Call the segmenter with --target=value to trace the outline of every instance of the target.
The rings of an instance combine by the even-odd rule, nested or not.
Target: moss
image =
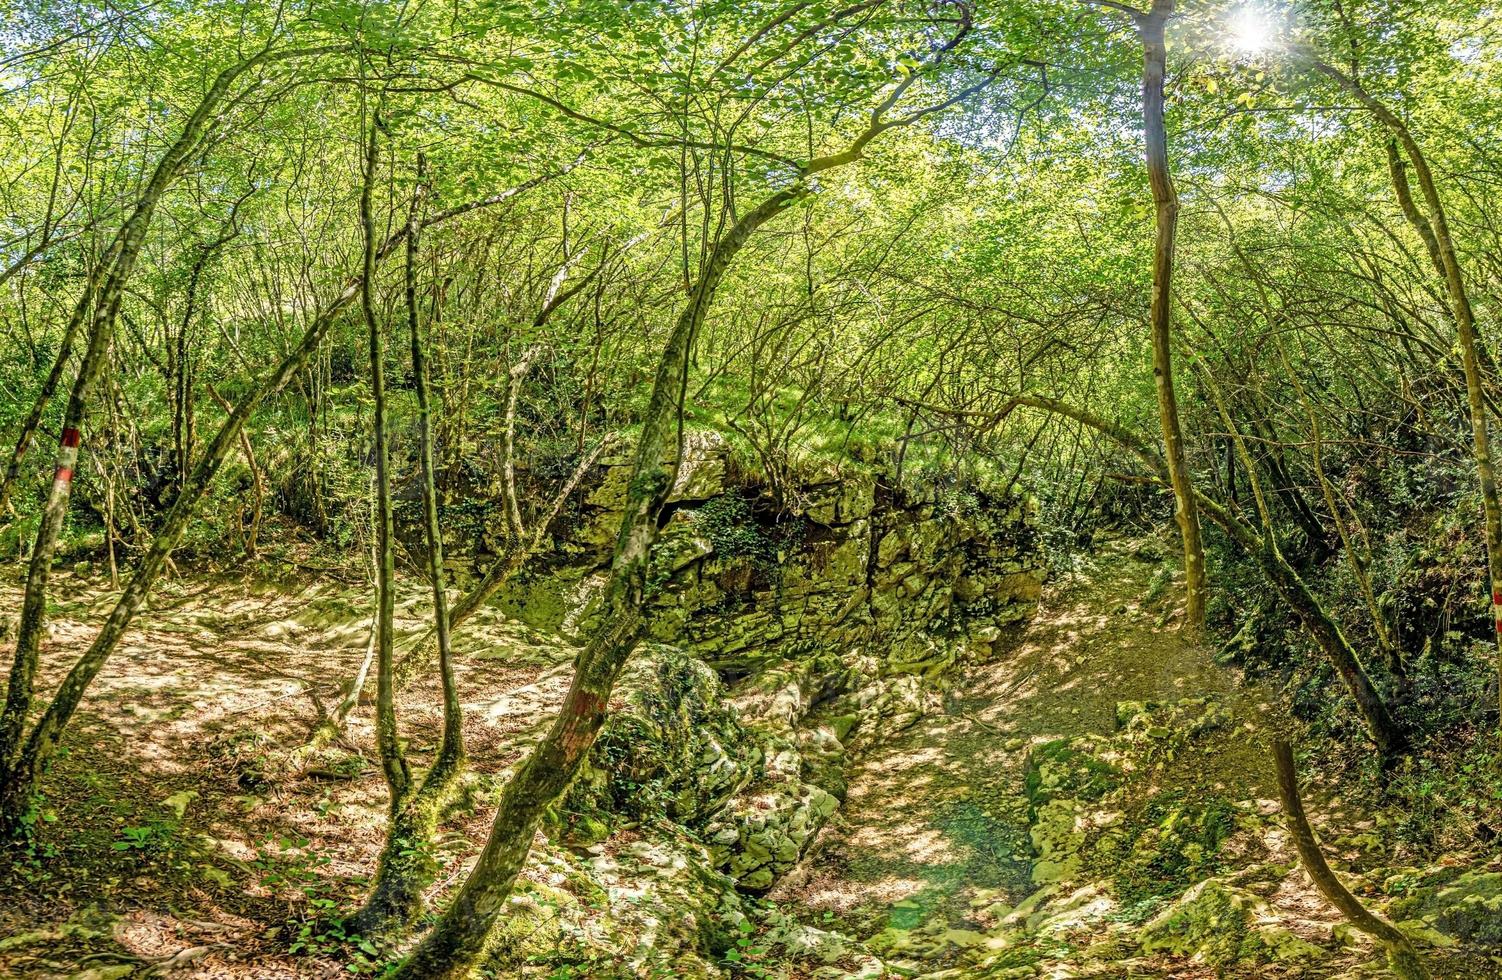
[[[1102,836],[1089,862],[1099,875],[1111,877],[1119,900],[1128,907],[1174,894],[1195,881],[1218,872],[1222,865],[1220,854],[1223,843],[1236,830],[1236,808],[1222,797],[1186,797],[1180,790],[1160,794],[1149,801],[1141,815],[1124,834]]]
[[[1058,739],[1031,749],[1025,776],[1025,791],[1029,801],[1036,805],[1051,797],[1065,795],[1088,801],[1099,800],[1115,787],[1121,776],[1120,770],[1086,751],[1078,739]]]
[[[628,706],[611,716],[590,754],[590,772],[573,787],[566,808],[575,813],[603,811],[647,818],[666,816],[688,824],[707,816],[750,775],[758,750],[741,727],[733,709],[724,700],[719,678],[700,662],[673,648],[660,647],[628,668]]]

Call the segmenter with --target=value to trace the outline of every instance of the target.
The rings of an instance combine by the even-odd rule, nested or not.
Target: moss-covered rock
[[[777,784],[764,784],[753,787],[705,829],[715,866],[737,881],[742,889],[755,892],[765,891],[794,867],[813,837],[839,806],[839,799],[817,786],[798,780]]]
[[[1502,872],[1467,871],[1457,875],[1451,880],[1419,886],[1392,902],[1388,909],[1389,915],[1405,925],[1424,930],[1431,929],[1447,936],[1502,953]]]
[[[728,703],[720,677],[703,663],[672,647],[644,644],[627,667],[616,689],[621,702],[613,711],[591,753],[588,767],[571,791],[568,807],[575,810],[601,809],[641,817],[662,815],[689,826],[707,819],[755,777],[762,759],[760,742],[742,726],[736,709]]]
[[[1141,946],[1144,952],[1161,952],[1190,958],[1216,968],[1313,959],[1321,955],[1321,950],[1283,928],[1267,903],[1254,894],[1213,877],[1197,884],[1148,923],[1140,932]]]

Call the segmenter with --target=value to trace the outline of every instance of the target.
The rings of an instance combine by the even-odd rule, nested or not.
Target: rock
[[[1294,935],[1282,926],[1267,903],[1252,893],[1214,878],[1198,883],[1141,929],[1141,947],[1144,952],[1163,952],[1187,957],[1218,969],[1241,965],[1308,960],[1323,955],[1320,949]]]
[[[674,648],[649,643],[638,650],[617,685],[618,694],[624,694],[624,704],[613,711],[590,754],[588,765],[568,796],[568,809],[578,812],[598,810],[644,817],[660,813],[689,826],[709,818],[755,776],[762,761],[761,747],[740,723],[739,714],[727,700],[719,676],[701,662]]]
[[[741,934],[747,916],[731,880],[708,868],[708,851],[689,836],[665,824],[637,829],[638,838],[606,855],[585,856],[547,844],[533,850],[538,875],[519,880],[497,930],[494,956],[484,966],[496,976],[520,976],[540,969],[546,975],[555,967],[571,975],[579,961],[618,964],[621,976],[669,975],[687,980],[709,980],[723,976],[716,962]]]
[[[1081,808],[1075,800],[1063,798],[1049,801],[1037,807],[1029,833],[1036,854],[1031,874],[1032,881],[1037,885],[1072,879],[1082,867],[1082,854],[1086,841],[1085,829],[1081,817]]]
[[[183,790],[168,797],[163,800],[163,805],[171,809],[178,820],[182,819],[188,806],[200,796],[199,792],[195,790]]]
[[[859,472],[846,475],[836,482],[813,487],[802,511],[811,521],[828,526],[848,524],[869,516],[875,507],[875,475],[868,472]]]
[[[93,967],[68,975],[68,980],[116,980],[129,976],[135,972],[135,966],[131,964],[113,964]]]
[[[1446,936],[1485,947],[1494,952],[1502,952],[1502,872],[1465,871],[1448,881],[1420,886],[1389,904],[1388,914],[1402,925],[1417,930],[1432,930]]]
[[[757,892],[766,890],[782,875],[791,870],[818,831],[839,806],[838,799],[818,786],[796,782],[754,787],[705,830],[712,842],[713,865],[732,877],[743,890]]]

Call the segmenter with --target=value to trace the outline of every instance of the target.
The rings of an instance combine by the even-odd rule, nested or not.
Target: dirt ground
[[[349,976],[348,961],[323,950],[307,925],[323,912],[354,907],[374,866],[385,818],[386,790],[378,765],[355,750],[371,743],[369,710],[356,711],[345,742],[313,754],[293,755],[366,655],[370,621],[367,589],[330,580],[250,581],[218,577],[168,582],[95,684],[46,783],[47,795],[32,845],[0,855],[0,947],[0,976],[105,980],[126,976],[257,978]],[[1125,543],[1048,588],[1040,614],[998,655],[955,678],[939,712],[864,756],[849,774],[850,795],[801,868],[781,882],[771,898],[861,938],[908,919],[968,928],[978,896],[1018,900],[1030,890],[1023,766],[1029,746],[1064,736],[1113,731],[1118,701],[1218,695],[1232,711],[1235,729],[1174,760],[1154,778],[1185,791],[1227,794],[1270,815],[1275,809],[1269,743],[1283,716],[1273,697],[1212,660],[1211,650],[1182,638],[1161,562],[1139,559]],[[559,698],[570,647],[489,612],[478,613],[455,637],[471,767],[475,775],[439,843],[447,866],[431,897],[455,886],[488,829],[489,800],[520,753],[537,710]],[[104,581],[60,573],[44,653],[48,683],[84,648],[113,597]],[[1265,896],[1293,929],[1327,943],[1334,916],[1296,871],[1266,885]],[[431,754],[437,736],[437,689],[418,685],[406,695],[400,723],[415,764]],[[410,582],[399,597],[397,626],[409,643],[426,623],[424,590]],[[0,610],[19,608],[18,583],[0,584]],[[1207,976],[1201,967],[1165,966],[1162,976]],[[1294,859],[1275,834],[1269,846],[1291,869]]]
[[[90,969],[89,980],[125,975],[127,966],[178,977],[309,977],[350,975],[343,962],[303,951],[287,954],[302,924],[323,910],[357,904],[382,839],[387,793],[378,765],[352,749],[371,743],[369,710],[354,712],[345,742],[304,757],[291,757],[363,662],[370,627],[368,592],[330,580],[298,584],[217,578],[168,582],[94,685],[46,782],[46,797],[32,846],[0,855],[0,937],[0,976],[63,977]],[[475,841],[487,833],[487,795],[523,749],[518,739],[532,703],[556,693],[531,687],[538,677],[573,654],[570,648],[482,610],[455,637],[466,716],[466,743],[475,777],[445,839],[451,869],[433,892],[453,886]],[[85,647],[114,596],[103,581],[59,574],[44,649],[45,690]],[[418,684],[406,694],[400,720],[415,765],[436,748],[437,688]],[[426,624],[425,592],[415,585],[403,590],[398,606],[399,645],[417,639]],[[19,608],[19,584],[10,580],[0,591],[0,610]]]

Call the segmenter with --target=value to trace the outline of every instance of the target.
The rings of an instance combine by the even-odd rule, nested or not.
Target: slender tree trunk
[[[450,626],[443,567],[443,541],[439,518],[434,461],[432,412],[425,347],[420,322],[416,285],[423,164],[419,157],[418,186],[409,214],[404,295],[409,329],[412,370],[418,406],[419,452],[428,574],[432,590],[444,724],[436,760],[418,787],[393,798],[392,816],[369,899],[351,921],[355,933],[372,938],[409,925],[421,911],[423,894],[438,868],[430,849],[442,807],[449,801],[463,767],[462,711],[454,679],[451,657]],[[395,686],[390,676],[392,668],[388,649],[385,667],[387,693]]]
[[[358,298],[364,276],[357,276],[317,314],[301,340],[264,382],[251,387],[206,446],[183,490],[173,502],[142,559],[90,647],[73,666],[40,719],[35,723],[13,766],[7,768],[0,783],[0,833],[14,833],[22,826],[43,770],[88,687],[123,638],[191,520],[195,506],[208,489],[251,414],[266,399],[280,392],[309,364],[336,319]],[[541,174],[505,191],[430,216],[421,223],[424,228],[478,209],[500,204],[552,177]],[[400,243],[406,232],[405,228],[387,240],[376,256],[381,260]]]
[[[678,436],[678,400],[694,339],[730,262],[756,229],[791,205],[804,191],[801,183],[775,194],[744,215],[716,245],[664,349],[643,421],[604,601],[603,624],[579,656],[573,682],[553,726],[504,789],[489,837],[478,861],[445,914],[395,976],[404,980],[466,977],[477,960],[527,855],[545,810],[566,792],[604,723],[608,701],[617,676],[636,646],[640,631],[649,552],[658,534],[657,518],[671,486],[676,465],[665,467],[662,459]]]
[[[1369,911],[1339,880],[1327,863],[1305,813],[1299,789],[1292,747],[1288,741],[1278,740],[1274,746],[1281,801],[1290,833],[1303,866],[1322,895],[1356,928],[1378,940],[1385,948],[1392,971],[1402,980],[1429,980],[1430,975],[1407,936],[1391,923]]]
[[[379,158],[379,135],[382,124],[378,112],[367,139],[364,181],[360,199],[360,213],[364,242],[360,297],[362,313],[367,329],[372,400],[375,468],[376,606],[376,668],[377,676],[376,741],[391,797],[393,813],[407,793],[411,777],[398,736],[392,679],[395,569],[394,534],[386,411],[383,332],[374,307],[374,277],[377,247],[372,199]]]
[[[113,263],[115,252],[111,249],[91,273],[66,327],[53,365],[20,428],[3,477],[0,481],[0,518],[8,513],[12,494],[26,453],[39,426],[47,405],[55,393],[71,356],[79,327],[88,320],[94,297],[104,274]]]
[[[1153,352],[1153,369],[1166,461],[1176,504],[1175,516],[1181,533],[1186,583],[1186,627],[1195,632],[1204,627],[1206,592],[1206,570],[1195,496],[1186,460],[1173,374],[1171,329],[1172,285],[1179,204],[1171,175],[1165,120],[1164,78],[1166,66],[1165,27],[1174,10],[1174,0],[1154,0],[1150,11],[1137,17],[1144,54],[1142,93],[1146,164],[1155,205],[1156,229],[1153,269],[1153,289],[1150,315]]]
[[[1476,465],[1483,506],[1484,532],[1495,634],[1499,695],[1502,699],[1502,504],[1499,500],[1495,467],[1491,452],[1484,380],[1473,311],[1444,206],[1427,159],[1409,128],[1392,110],[1365,90],[1358,80],[1326,63],[1314,61],[1312,66],[1344,88],[1366,107],[1399,142],[1411,164],[1428,212],[1427,224],[1431,234],[1422,233],[1423,220],[1409,194],[1405,204],[1399,170],[1393,172],[1400,203],[1411,222],[1417,218],[1421,236],[1433,255],[1436,251],[1445,282],[1457,333],[1466,388]],[[1499,702],[1499,726],[1502,726],[1502,702]]]

